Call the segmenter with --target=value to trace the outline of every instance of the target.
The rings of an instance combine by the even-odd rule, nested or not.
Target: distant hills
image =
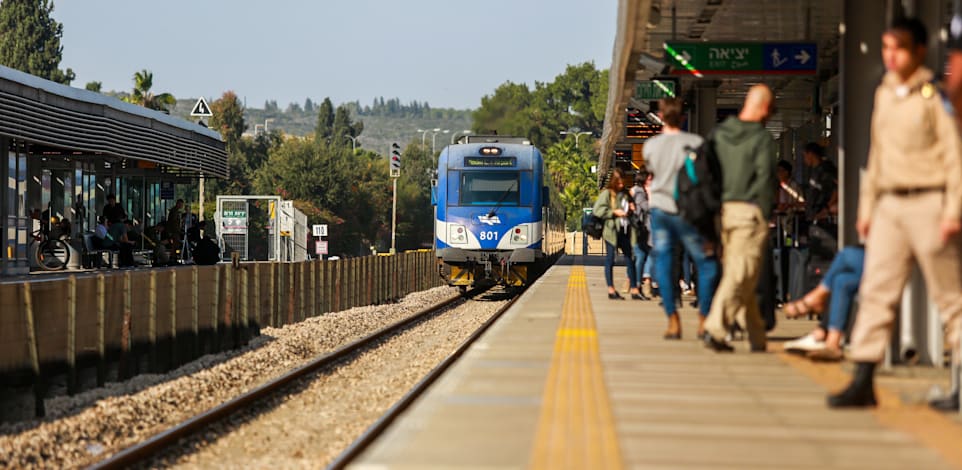
[[[449,134],[438,133],[436,139],[437,151],[450,142],[453,134],[472,128],[471,110],[460,110],[445,108],[432,108],[426,103],[414,102],[401,105],[400,100],[377,98],[372,105],[361,105],[358,101],[345,103],[354,120],[361,120],[365,127],[357,140],[360,147],[384,154],[392,142],[397,142],[404,146],[411,142],[422,139],[417,129],[449,129]],[[316,124],[318,104],[308,99],[302,104],[293,103],[285,109],[280,109],[275,102],[268,101],[263,108],[249,107],[245,109],[245,119],[249,132],[253,133],[256,126],[267,126],[267,130],[280,130],[288,134],[302,136],[312,133]],[[192,121],[198,120],[189,116],[191,109],[196,102],[196,98],[178,99],[170,114]],[[425,135],[425,142],[430,145],[432,132]]]

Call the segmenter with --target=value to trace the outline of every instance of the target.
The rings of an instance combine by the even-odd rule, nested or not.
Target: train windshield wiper
[[[499,198],[497,202],[490,212],[488,213],[487,217],[490,218],[495,216],[497,211],[500,207],[507,195],[511,193],[515,188],[517,184],[517,180],[515,180],[504,192]]]

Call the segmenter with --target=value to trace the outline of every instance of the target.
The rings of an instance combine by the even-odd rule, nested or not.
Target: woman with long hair
[[[637,289],[635,267],[632,261],[632,254],[628,214],[630,202],[629,197],[625,192],[624,174],[621,169],[615,168],[610,178],[607,188],[601,191],[597,198],[593,207],[593,214],[604,221],[603,238],[606,248],[605,275],[609,299],[623,300],[624,299],[616,290],[613,283],[613,267],[615,262],[616,250],[620,250],[628,260],[626,264],[631,287],[632,298],[641,299]]]

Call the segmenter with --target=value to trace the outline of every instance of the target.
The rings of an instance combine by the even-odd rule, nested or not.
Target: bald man
[[[750,88],[742,109],[737,117],[730,117],[715,129],[713,138],[722,172],[722,191],[721,238],[723,250],[722,277],[705,323],[705,345],[719,352],[730,352],[735,349],[726,341],[727,330],[737,320],[747,331],[752,351],[766,351],[766,332],[755,293],[764,251],[768,244],[768,226],[774,199],[776,149],[774,140],[764,126],[773,111],[774,97],[768,86],[760,84]]]

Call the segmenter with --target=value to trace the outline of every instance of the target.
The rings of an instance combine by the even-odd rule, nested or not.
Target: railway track
[[[445,359],[440,363],[400,400],[393,406],[376,422],[371,426],[328,466],[329,469],[343,469],[359,456],[386,431],[393,422],[402,414],[421,396],[467,351],[469,347],[487,331],[514,303],[520,297],[520,293],[515,293],[508,302],[502,307]]]
[[[295,384],[317,372],[344,367],[364,352],[376,350],[382,344],[392,338],[415,329],[419,325],[475,299],[511,300],[501,307],[474,333],[425,377],[345,451],[331,464],[336,468],[342,467],[362,451],[371,442],[432,383],[509,307],[518,296],[477,289],[448,299],[423,310],[413,315],[339,348],[245,393],[186,420],[92,465],[96,469],[125,468],[146,462],[160,454],[174,452],[182,440],[196,435],[201,431],[274,397],[291,388]]]

